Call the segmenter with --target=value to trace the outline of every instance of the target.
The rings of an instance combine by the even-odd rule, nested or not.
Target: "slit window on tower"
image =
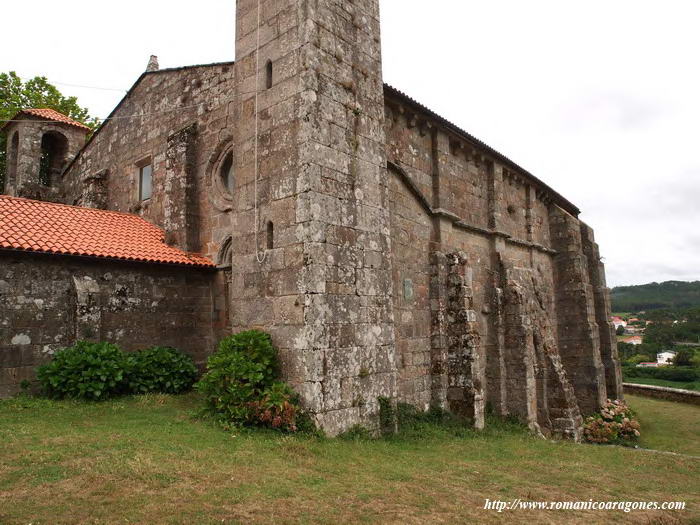
[[[266,64],[266,89],[270,89],[272,87],[273,83],[273,64],[271,60],[268,60]]]
[[[274,226],[272,221],[268,221],[267,226],[267,249],[273,249],[274,245]]]

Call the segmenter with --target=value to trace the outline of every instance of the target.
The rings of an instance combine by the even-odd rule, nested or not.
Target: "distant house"
[[[672,364],[673,360],[677,353],[674,351],[664,351],[657,354],[657,363],[664,366],[667,365]]]
[[[642,362],[638,364],[637,367],[657,367],[660,365],[656,362]]]
[[[611,320],[614,325],[616,330],[619,326],[625,327],[627,326],[627,322],[625,320],[618,316],[613,316],[612,315]]]
[[[629,336],[623,337],[619,340],[622,342],[635,345],[641,345],[643,341],[643,337],[639,335],[635,335],[633,336]]]

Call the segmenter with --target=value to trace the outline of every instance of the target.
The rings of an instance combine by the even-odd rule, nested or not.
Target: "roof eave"
[[[405,103],[424,113],[425,113],[455,134],[485,150],[495,158],[520,172],[537,186],[546,191],[552,196],[553,201],[569,213],[576,217],[581,213],[580,209],[534,175],[520,166],[510,159],[485,143],[420,103],[401,91],[387,84],[383,84],[385,93],[400,99]]]
[[[106,261],[122,263],[127,263],[186,268],[201,270],[217,270],[216,266],[213,262],[210,264],[200,264],[194,263],[190,264],[158,261],[151,261],[140,259],[133,259],[71,253],[65,253],[28,249],[0,247],[0,253],[18,253],[30,255],[68,257],[78,258],[90,261]]]

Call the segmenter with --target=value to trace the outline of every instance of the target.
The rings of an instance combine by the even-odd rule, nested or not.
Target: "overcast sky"
[[[700,3],[693,0],[589,0],[585,2],[555,0],[381,0],[385,80],[497,149],[540,178],[583,209],[581,218],[594,228],[606,263],[609,285],[638,284],[652,281],[700,279],[700,58]],[[127,90],[145,68],[150,53],[159,55],[161,68],[233,60],[235,0],[123,0],[117,2],[34,0],[3,4],[4,23],[0,71],[14,70],[22,77],[45,75],[65,93],[73,95],[97,117],[106,117],[124,92],[73,87],[67,84]]]

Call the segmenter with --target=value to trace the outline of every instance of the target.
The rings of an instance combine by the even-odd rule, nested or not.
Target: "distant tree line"
[[[634,312],[664,309],[684,309],[694,307],[700,307],[700,281],[689,282],[675,281],[669,281],[660,283],[652,283],[635,286],[624,286],[612,288],[611,294],[612,308],[614,312]]]

